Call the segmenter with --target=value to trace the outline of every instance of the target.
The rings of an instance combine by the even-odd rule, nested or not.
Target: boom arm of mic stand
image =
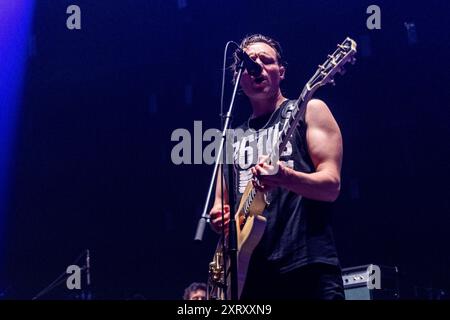
[[[209,187],[207,197],[204,206],[203,210],[202,215],[198,222],[194,240],[197,241],[201,241],[203,240],[203,236],[207,221],[208,223],[209,221],[209,214],[207,213],[213,188],[215,184],[215,180],[217,173],[219,165],[219,160],[222,154],[223,144],[221,143],[216,161],[213,172]]]
[[[202,241],[205,228],[207,222],[209,222],[209,214],[207,213],[211,197],[215,184],[217,174],[220,164],[220,160],[222,156],[226,135],[230,123],[231,115],[234,104],[234,102],[239,84],[243,68],[243,59],[238,67],[238,74],[236,80],[230,105],[229,110],[226,115],[226,119],[224,125],[219,150],[217,154],[212,176],[210,182],[206,199],[201,217],[198,222],[194,240],[198,241]]]
[[[226,137],[230,122],[236,95],[244,66],[244,62],[242,59],[237,68],[238,72],[228,112],[227,111],[225,122],[223,128],[221,142],[214,169],[202,215],[198,224],[195,240],[202,240],[206,222],[209,216],[206,212],[208,208],[212,192],[220,161],[226,141]],[[228,193],[229,198],[230,212],[229,232],[228,237],[229,242],[228,251],[230,263],[230,286],[231,300],[238,300],[237,262],[237,233],[234,212],[235,207],[234,192],[232,191]],[[229,181],[232,181],[233,174],[232,170],[228,170]],[[227,152],[223,160],[227,161]],[[228,284],[226,280],[224,284]]]

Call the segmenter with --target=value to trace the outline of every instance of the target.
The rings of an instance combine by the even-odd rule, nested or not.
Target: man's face
[[[258,77],[250,76],[247,71],[243,72],[241,80],[241,86],[244,92],[249,98],[260,99],[264,99],[275,96],[279,91],[281,79],[283,81],[285,71],[284,67],[278,64],[276,52],[272,47],[265,43],[261,42],[257,42],[250,45],[246,48],[244,50],[251,58],[262,66],[262,71],[261,76]]]
[[[190,293],[190,299],[188,300],[206,300],[206,292],[203,290],[199,289],[199,290],[194,291]]]

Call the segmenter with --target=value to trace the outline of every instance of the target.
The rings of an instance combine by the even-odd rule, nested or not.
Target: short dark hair
[[[277,62],[281,65],[285,64],[284,63],[282,55],[282,50],[281,46],[278,41],[274,40],[274,39],[264,35],[260,34],[254,34],[252,35],[247,36],[241,41],[240,46],[240,48],[244,49],[251,45],[252,44],[260,42],[265,43],[274,49],[276,53],[277,57]]]
[[[196,282],[192,282],[184,291],[183,300],[189,300],[190,298],[190,294],[198,290],[202,290],[206,292],[206,284],[204,283]]]

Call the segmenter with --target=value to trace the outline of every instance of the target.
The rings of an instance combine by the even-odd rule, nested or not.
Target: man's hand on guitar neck
[[[210,223],[212,228],[215,232],[220,233],[222,232],[222,208],[221,203],[214,205],[210,212]],[[225,231],[226,237],[228,234],[228,228],[230,217],[230,209],[229,205],[225,204],[224,207],[224,221]]]

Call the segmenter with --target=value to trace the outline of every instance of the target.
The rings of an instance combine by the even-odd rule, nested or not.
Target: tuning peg
[[[343,67],[338,71],[340,75],[344,75],[346,73],[346,69]]]
[[[351,64],[354,65],[356,61],[356,59],[357,58],[353,57],[352,58],[350,61]]]
[[[332,79],[328,82],[333,86],[337,85],[335,83],[335,81],[336,80]]]

